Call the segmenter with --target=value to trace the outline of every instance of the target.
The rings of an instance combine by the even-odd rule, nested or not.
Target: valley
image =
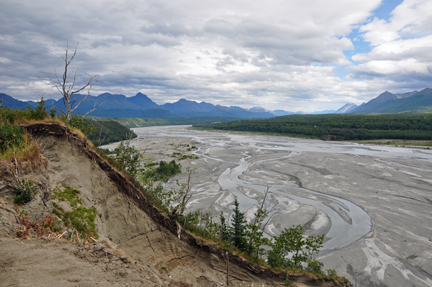
[[[432,151],[384,146],[370,146],[361,144],[258,135],[237,134],[191,130],[184,126],[134,128],[139,138],[132,140],[134,146],[145,153],[146,158],[153,160],[171,160],[173,152],[195,155],[199,158],[180,161],[184,173],[166,182],[166,188],[176,188],[176,180],[183,182],[187,179],[186,171],[192,168],[192,188],[193,196],[187,207],[188,211],[201,210],[211,211],[215,219],[222,210],[227,217],[232,211],[234,198],[238,197],[241,211],[246,213],[246,218],[250,220],[261,202],[265,191],[269,186],[269,195],[264,207],[271,212],[265,221],[265,231],[268,236],[276,235],[286,227],[300,223],[306,228],[306,234],[316,235],[326,233],[326,239],[323,249],[317,258],[325,264],[325,269],[335,269],[340,276],[345,276],[356,286],[430,286],[432,282],[432,255],[429,251],[432,247],[432,228],[430,224],[432,197]],[[198,147],[189,151],[185,148],[187,144]],[[105,147],[112,148],[114,144]]]

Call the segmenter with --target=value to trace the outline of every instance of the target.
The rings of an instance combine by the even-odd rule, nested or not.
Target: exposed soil
[[[2,286],[226,286],[226,264],[223,250],[216,244],[204,241],[182,230],[177,223],[149,204],[143,196],[126,177],[112,167],[92,149],[87,142],[64,126],[57,123],[29,124],[25,127],[38,141],[44,156],[40,161],[48,161],[48,165],[40,164],[37,169],[23,169],[21,173],[22,178],[33,182],[39,191],[31,202],[19,208],[25,210],[33,220],[42,220],[45,215],[53,216],[52,209],[51,192],[59,186],[68,186],[81,192],[79,196],[85,206],[96,208],[98,216],[95,221],[99,238],[96,243],[91,240],[72,243],[65,239],[58,239],[54,236],[25,239],[14,239],[17,230],[21,228],[17,222],[17,215],[13,208],[13,197],[11,184],[15,175],[3,171],[0,183],[0,281]],[[240,257],[232,254],[230,265],[230,286],[284,286],[285,274],[251,265]],[[291,286],[343,286],[339,281],[322,281],[305,274],[290,274]]]

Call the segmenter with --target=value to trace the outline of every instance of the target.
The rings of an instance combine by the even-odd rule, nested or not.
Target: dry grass
[[[29,139],[28,135],[26,133],[23,137],[25,142],[21,145],[12,147],[6,150],[4,153],[0,154],[0,160],[9,159],[14,159],[19,160],[17,161],[21,163],[24,161],[32,161],[39,158],[40,156],[40,149],[36,142]]]
[[[49,117],[41,120],[29,120],[22,118],[18,120],[15,124],[20,125],[26,124],[39,123],[43,122],[44,123],[49,122],[53,122],[58,123],[64,125],[66,125],[65,122],[58,118],[57,117],[53,118]]]
[[[34,170],[42,168],[46,169],[48,164],[47,159],[43,158],[39,145],[34,140],[30,140],[28,136],[24,134],[24,144],[10,148],[0,155],[0,174],[12,174],[14,169],[17,169],[21,172],[25,172],[29,170]]]

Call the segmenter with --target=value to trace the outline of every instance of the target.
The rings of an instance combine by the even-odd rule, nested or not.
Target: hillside
[[[385,113],[408,112],[432,112],[432,89],[427,88],[419,92],[412,94],[408,97],[398,98],[400,99],[388,102],[386,106],[381,109],[381,112]]]
[[[368,102],[358,106],[354,104],[347,104],[338,110],[336,113],[354,113],[358,114],[381,113],[394,113],[409,112],[413,113],[424,112],[432,112],[432,89],[426,88],[419,92],[415,90],[407,93],[395,94],[386,91]]]
[[[177,223],[149,203],[141,191],[129,181],[127,176],[116,170],[91,147],[88,142],[65,126],[56,122],[39,122],[23,125],[42,148],[43,155],[21,163],[2,161],[0,167],[0,266],[0,282],[5,285],[72,286],[223,286],[226,279],[226,266],[223,249],[217,245],[188,233]],[[230,254],[230,286],[284,286],[285,273],[272,271],[249,263],[236,254]],[[31,221],[55,217],[53,212],[68,212],[82,210],[95,215],[87,219],[90,227],[94,221],[93,238],[78,239],[67,233],[59,240],[60,234],[47,233],[45,227],[51,225],[50,221],[27,229]],[[23,205],[15,212],[13,208],[14,184],[17,178],[32,183],[33,188],[38,190],[33,200]],[[337,281],[323,281],[302,273],[293,273],[288,275],[294,283],[290,286],[343,286]],[[37,230],[46,232],[40,236],[36,235]],[[20,240],[13,240],[17,235],[17,229]]]
[[[92,118],[84,120],[89,124],[92,125],[97,129],[97,133],[93,133],[87,136],[87,137],[94,145],[98,146],[114,142],[118,142],[135,138],[138,136],[128,128],[122,125],[118,121],[112,120],[99,120]]]

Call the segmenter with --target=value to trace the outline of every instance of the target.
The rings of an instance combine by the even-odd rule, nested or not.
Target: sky
[[[432,0],[268,0],[264,1],[226,0],[211,1],[205,0],[91,0],[38,0],[2,0],[0,6],[0,92],[21,100],[35,100],[41,97],[55,99],[62,97],[50,78],[61,77],[64,70],[64,57],[67,46],[71,55],[78,43],[77,53],[70,66],[70,71],[76,71],[76,87],[82,85],[93,75],[99,75],[99,80],[90,93],[95,96],[105,92],[132,96],[141,91],[158,104],[177,101],[182,98],[227,106],[240,106],[244,108],[260,106],[269,110],[303,111],[336,110],[346,103],[362,104],[386,91],[400,93],[432,87]]]

